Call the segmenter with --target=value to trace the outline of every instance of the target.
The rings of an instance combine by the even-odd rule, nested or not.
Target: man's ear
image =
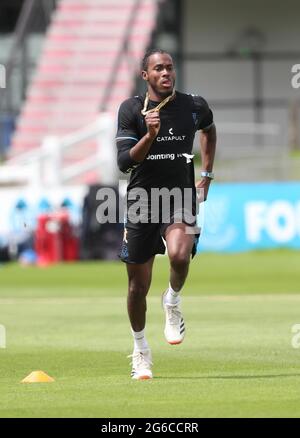
[[[142,75],[141,73],[143,80],[148,81],[148,75],[147,71],[143,70],[142,71]]]

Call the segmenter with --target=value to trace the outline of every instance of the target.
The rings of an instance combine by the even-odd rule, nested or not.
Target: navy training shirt
[[[118,153],[118,163],[120,170],[126,173],[131,172],[129,184],[127,190],[140,187],[149,191],[153,188],[160,188],[164,187],[171,189],[176,187],[183,188],[195,187],[195,182],[192,150],[196,130],[208,129],[213,123],[213,114],[205,99],[200,96],[181,93],[176,91],[175,98],[164,106],[159,112],[161,123],[160,131],[153,142],[147,155],[141,163],[137,163],[130,157],[129,150],[147,133],[147,129],[144,117],[141,113],[144,103],[145,96],[137,96],[126,100],[120,105],[118,116],[118,128],[116,138]],[[147,110],[154,108],[159,104],[150,100]]]

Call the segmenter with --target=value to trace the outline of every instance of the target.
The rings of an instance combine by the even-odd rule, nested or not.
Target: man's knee
[[[170,262],[173,268],[184,268],[188,267],[190,260],[190,253],[188,253],[185,251],[175,251],[177,252],[173,252],[169,253],[169,256]]]
[[[132,281],[129,282],[128,292],[130,296],[134,299],[140,299],[146,297],[149,288],[148,284],[144,283],[143,283]]]

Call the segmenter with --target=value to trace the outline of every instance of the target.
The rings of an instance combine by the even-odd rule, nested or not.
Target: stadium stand
[[[39,148],[45,136],[54,135],[61,136],[75,131],[94,121],[101,110],[115,113],[121,101],[131,94],[140,60],[150,40],[156,21],[158,2],[150,0],[105,0],[97,1],[61,0],[53,15],[34,77],[29,87],[27,98],[20,115],[11,148],[11,157],[15,157],[25,152]],[[89,141],[65,154],[63,160],[66,165],[73,164],[95,153],[97,146],[96,141]],[[80,182],[91,183],[98,179],[98,173],[89,170],[81,176]]]

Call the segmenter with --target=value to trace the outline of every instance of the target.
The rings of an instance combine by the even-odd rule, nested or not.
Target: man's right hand
[[[152,144],[159,132],[161,123],[160,122],[159,111],[154,111],[156,112],[148,113],[145,117],[145,122],[148,130],[147,134],[142,137],[137,144],[130,149],[129,153],[131,158],[138,163],[143,161],[146,157],[150,149]]]
[[[155,139],[160,129],[161,124],[158,110],[153,112],[149,113],[145,116],[145,121],[148,131],[149,134],[151,138]]]

